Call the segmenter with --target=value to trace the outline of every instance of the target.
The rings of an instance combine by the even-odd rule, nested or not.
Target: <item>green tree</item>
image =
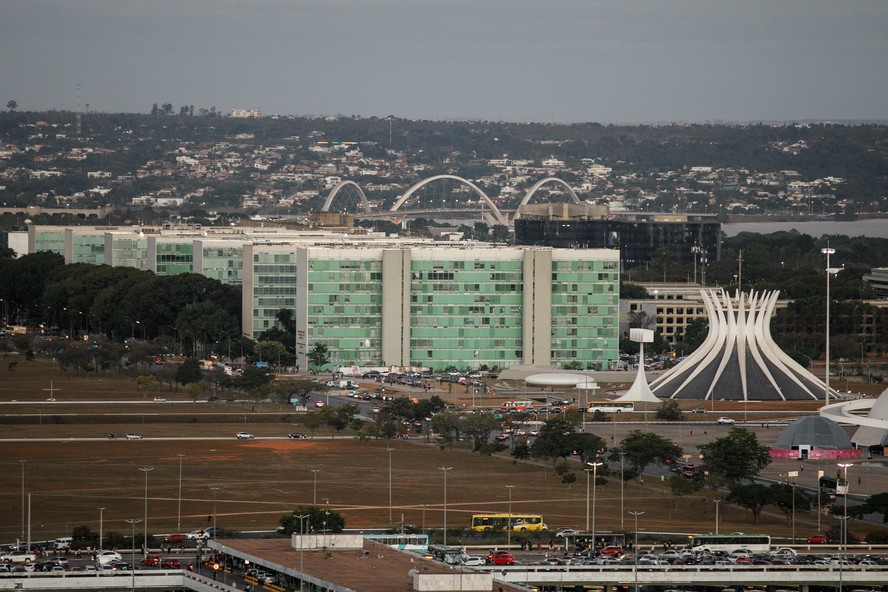
[[[7,103],[7,107],[10,111],[14,111],[18,106],[17,101],[13,100],[9,100]]]
[[[636,284],[627,282],[622,284],[620,287],[620,299],[630,299],[637,300],[648,299],[650,296],[648,290],[643,286]]]
[[[281,527],[281,532],[286,535],[303,532],[305,533],[328,532],[341,533],[345,526],[345,520],[339,512],[318,506],[299,506],[289,514],[282,515],[279,520]],[[300,525],[299,515],[303,517]]]
[[[791,524],[793,512],[793,508],[800,512],[811,508],[812,498],[806,493],[797,487],[793,489],[792,485],[784,483],[774,483],[770,485],[771,495],[771,503],[781,510],[784,514],[787,520],[787,524]]]
[[[442,447],[452,447],[453,442],[460,438],[461,430],[460,416],[452,411],[444,410],[432,416],[431,428],[439,440]]]
[[[492,432],[498,427],[499,423],[494,417],[492,413],[476,413],[463,416],[460,421],[462,432],[471,438],[473,443],[473,451],[478,452],[482,451],[483,446],[489,442]]]
[[[641,475],[647,466],[655,463],[664,465],[682,456],[682,449],[670,440],[652,432],[643,432],[639,430],[632,430],[621,442],[619,448],[611,450],[610,459],[616,461],[621,458],[621,451],[627,465],[624,469],[623,474],[624,479],[628,480]]]
[[[882,515],[883,523],[888,523],[888,492],[882,492],[868,497],[861,505],[849,506],[849,514],[855,517],[859,518],[866,514],[873,513]]]
[[[711,478],[724,481],[730,484],[735,484],[744,479],[754,479],[771,462],[768,446],[759,443],[755,434],[745,428],[732,428],[727,436],[722,437],[700,446],[699,449],[703,457],[703,466]]]
[[[315,370],[319,370],[323,367],[330,363],[330,358],[327,344],[317,342],[308,354],[308,359],[310,364]]]
[[[200,362],[196,359],[190,357],[177,367],[176,372],[176,378],[177,382],[184,385],[187,384],[199,382],[203,379],[203,375]]]
[[[666,421],[682,421],[683,417],[681,409],[679,406],[677,401],[673,399],[667,399],[660,404],[654,416],[659,420]]]
[[[773,503],[773,495],[771,490],[767,486],[756,483],[742,485],[734,485],[725,499],[726,502],[732,504],[742,507],[748,510],[752,513],[754,522],[757,526],[759,522],[762,509],[767,505]]]

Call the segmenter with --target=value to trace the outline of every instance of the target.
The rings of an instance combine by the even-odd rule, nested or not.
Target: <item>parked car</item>
[[[488,565],[506,565],[510,566],[515,564],[515,559],[508,551],[493,551],[487,556],[486,561]]]
[[[244,440],[253,439],[254,437],[251,433],[242,431],[236,434],[236,438],[240,440]]]
[[[374,380],[380,377],[380,373],[377,371],[367,371],[362,374],[362,378],[365,379],[372,379]]]
[[[717,423],[721,425],[733,425],[735,424],[735,420],[729,417],[720,417],[717,419]]]
[[[126,439],[129,440],[140,440],[142,439],[142,435],[135,433],[127,433],[126,435]]]
[[[288,438],[293,439],[307,439],[307,435],[297,432],[293,432],[289,434],[288,433]]]
[[[606,546],[601,550],[601,554],[605,556],[615,556],[622,555],[623,551],[622,547],[618,546]]]

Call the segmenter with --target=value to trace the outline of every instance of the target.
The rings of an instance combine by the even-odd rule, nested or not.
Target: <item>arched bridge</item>
[[[427,185],[440,180],[452,180],[467,187],[479,197],[482,203],[490,210],[483,213],[492,223],[502,225],[510,225],[510,220],[496,205],[482,189],[468,179],[456,175],[442,174],[424,179],[414,184],[403,193],[390,208],[389,213],[394,214],[418,191]],[[361,187],[355,181],[345,180],[336,185],[324,201],[322,211],[329,211],[333,201],[342,189],[346,187],[353,187],[358,191],[363,212],[378,218],[387,214],[383,212],[371,212],[367,198]],[[548,177],[535,183],[528,191],[520,202],[519,207],[529,203],[540,188],[548,184],[560,185],[566,190],[574,203],[582,203],[570,185],[558,177]],[[437,210],[423,209],[421,213],[435,213]],[[452,209],[454,211],[466,211],[466,207]],[[519,217],[516,211],[515,217]]]

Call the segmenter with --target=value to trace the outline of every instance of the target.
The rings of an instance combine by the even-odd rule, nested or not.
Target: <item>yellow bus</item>
[[[479,532],[491,530],[505,530],[510,527],[516,532],[540,531],[548,528],[541,515],[495,514],[481,514],[472,516],[472,523],[471,527],[473,531]]]

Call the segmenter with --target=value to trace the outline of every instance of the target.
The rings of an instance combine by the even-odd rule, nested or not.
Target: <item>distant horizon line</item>
[[[309,119],[331,119],[384,120],[391,118],[396,121],[450,123],[448,122],[467,123],[498,123],[503,124],[565,126],[576,125],[629,126],[677,126],[688,125],[735,126],[758,125],[795,125],[799,124],[812,125],[827,124],[850,125],[888,125],[888,119],[860,118],[811,118],[731,120],[719,118],[696,120],[650,120],[628,121],[548,121],[494,119],[479,117],[443,118],[437,119],[422,117],[405,117],[393,115],[384,116],[368,115],[322,114],[302,114],[262,113],[261,109],[256,110],[263,114],[258,117],[239,117],[233,119],[272,119],[276,118]],[[134,111],[115,111],[55,109],[29,110],[17,108],[7,109],[5,113],[66,113],[88,115],[137,115],[152,116],[150,112]],[[243,108],[234,108],[227,111],[216,110],[217,117],[230,118],[228,112]],[[184,117],[175,113],[154,116],[158,117]],[[207,115],[187,115],[188,118],[201,118]]]

